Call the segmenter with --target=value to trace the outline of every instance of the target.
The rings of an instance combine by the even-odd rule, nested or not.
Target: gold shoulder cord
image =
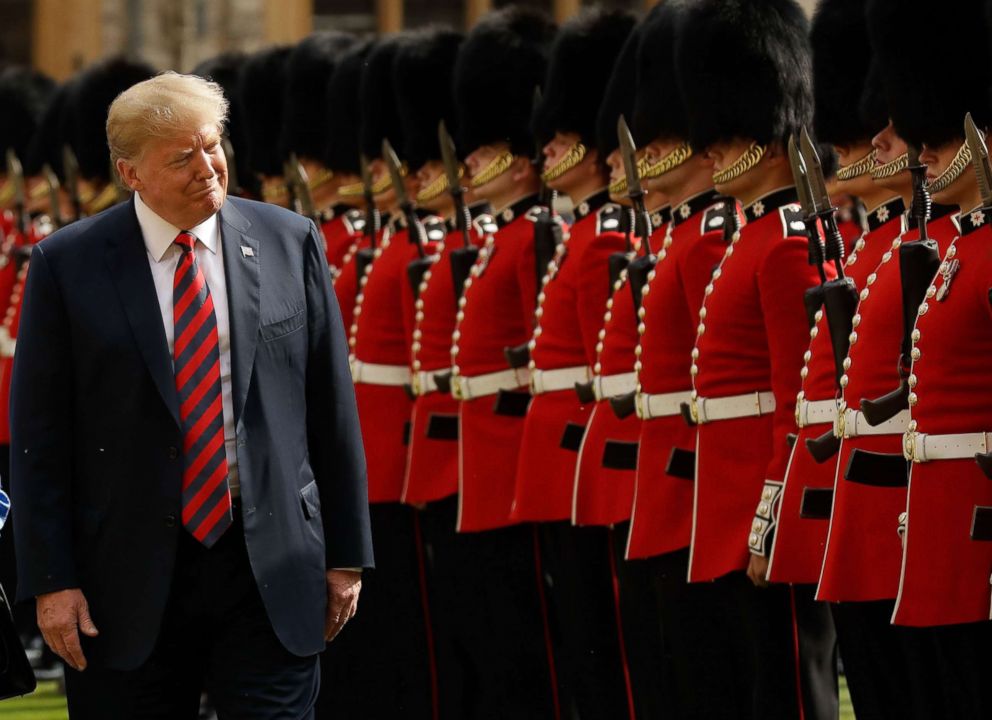
[[[608,193],[618,195],[627,191],[628,187],[626,175],[623,175],[608,186]],[[648,164],[645,157],[643,156],[636,161],[636,168],[639,178],[642,179],[646,177],[646,173],[648,169]]]
[[[756,142],[752,142],[748,149],[743,152],[734,162],[732,165],[724,169],[713,174],[713,181],[715,185],[725,184],[741,176],[756,166],[762,158],[767,148],[760,145]]]
[[[640,177],[646,179],[657,178],[675,169],[687,161],[694,154],[688,143],[682,143],[655,163],[646,166]]]
[[[908,168],[908,154],[905,153],[897,158],[880,166],[874,166],[871,170],[871,175],[874,180],[885,179],[892,177]]]
[[[971,151],[967,143],[963,143],[946,169],[937,177],[927,185],[927,189],[931,194],[943,191],[958,179],[971,162],[972,156]]]
[[[874,166],[875,162],[875,151],[873,150],[860,159],[848,165],[839,167],[835,175],[839,181],[846,181],[868,174]]]

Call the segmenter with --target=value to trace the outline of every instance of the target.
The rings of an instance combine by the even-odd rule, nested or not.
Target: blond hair
[[[133,161],[139,159],[146,142],[152,138],[167,138],[196,130],[205,125],[215,125],[220,133],[227,119],[229,104],[218,84],[193,75],[186,75],[168,71],[134,85],[117,96],[109,108],[106,129],[112,164],[116,165],[118,159]]]

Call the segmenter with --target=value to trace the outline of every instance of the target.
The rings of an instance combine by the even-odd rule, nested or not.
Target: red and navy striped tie
[[[173,290],[174,330],[174,365],[183,434],[182,518],[184,527],[206,547],[211,547],[232,523],[232,506],[228,480],[217,325],[212,297],[193,250],[197,238],[188,232],[181,232],[174,242],[183,250],[175,272]]]

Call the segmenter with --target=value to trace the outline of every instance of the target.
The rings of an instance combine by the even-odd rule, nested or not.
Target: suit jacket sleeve
[[[329,273],[321,242],[315,227],[312,225],[304,253],[309,339],[306,385],[308,446],[311,465],[320,490],[323,523],[325,535],[327,568],[370,567],[374,566],[369,517],[366,464],[353,385],[349,368],[347,340],[340,311],[332,289]]]
[[[11,424],[11,472],[12,510],[18,566],[18,598],[23,599],[78,586],[73,550],[73,519],[71,488],[72,466],[71,460],[72,362],[69,325],[63,300],[42,247],[37,245],[32,251],[12,379],[10,410]]]

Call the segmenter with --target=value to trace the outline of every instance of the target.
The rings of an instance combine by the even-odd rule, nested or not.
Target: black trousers
[[[984,622],[938,627],[933,629],[937,651],[937,660],[940,667],[941,686],[946,703],[944,717],[967,718],[992,718],[992,626],[992,622]]]
[[[287,652],[275,635],[263,605],[249,563],[239,511],[235,510],[235,522],[209,551],[187,534],[181,534],[172,588],[159,639],[148,661],[131,672],[111,670],[91,665],[81,673],[66,667],[66,685],[69,713],[71,720],[197,720],[201,691],[206,690],[221,720],[311,719],[320,681],[317,657],[297,657]]]
[[[549,619],[554,650],[562,718],[588,720],[629,717],[630,713],[613,582],[611,529],[603,527],[573,527],[568,521],[539,524],[544,577],[549,604]]]
[[[321,656],[322,685],[317,707],[317,718],[351,717],[372,720],[402,718],[413,720],[429,719],[433,716],[433,682],[432,655],[426,615],[419,522],[415,509],[395,503],[371,504],[371,524],[377,567],[364,573],[357,613]]]
[[[438,660],[439,716],[443,720],[544,720],[555,717],[555,695],[544,600],[537,571],[537,546],[534,526],[526,525],[475,533],[454,533],[458,501],[456,497],[430,504],[422,513],[434,634]]]
[[[831,607],[835,622],[845,674],[854,709],[859,720],[876,720],[951,717],[969,717],[965,715],[947,714],[935,631],[928,628],[910,628],[891,625],[894,600],[833,603]]]

